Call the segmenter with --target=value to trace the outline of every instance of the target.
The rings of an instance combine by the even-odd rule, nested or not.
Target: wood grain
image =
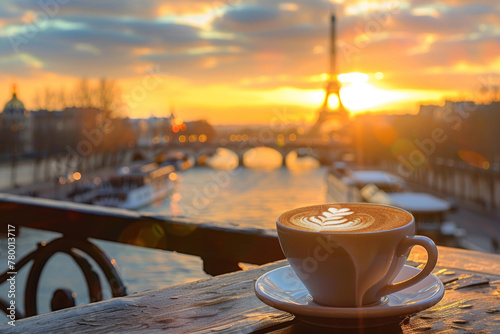
[[[254,281],[267,271],[286,265],[284,261],[257,268],[250,271],[243,271],[202,280],[161,290],[143,292],[129,296],[62,310],[18,321],[14,327],[5,324],[0,326],[1,333],[108,333],[224,333],[247,332],[261,329],[294,319],[291,315],[269,307],[258,300],[254,293]]]
[[[0,327],[1,333],[160,333],[318,333],[329,331],[306,325],[294,320],[292,315],[272,308],[260,302],[254,293],[254,281],[264,273],[287,264],[285,260],[251,270],[232,273],[160,290],[142,292],[129,296],[76,307],[17,321],[15,328],[3,323]],[[500,255],[497,255],[439,247],[440,257],[435,273],[443,280],[448,282],[444,299],[435,306],[410,317],[400,325],[372,330],[364,330],[363,333],[451,333],[460,332],[489,333],[500,328],[500,299]],[[424,250],[415,249],[409,259],[417,263],[425,260]],[[467,285],[475,279],[484,279],[486,283],[467,286],[457,289],[461,282]]]

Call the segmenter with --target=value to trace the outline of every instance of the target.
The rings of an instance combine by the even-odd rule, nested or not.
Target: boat
[[[336,162],[328,171],[326,176],[328,195],[333,202],[364,202],[361,192],[361,189],[368,184],[373,184],[388,193],[403,191],[406,187],[404,180],[399,177],[389,173],[377,170],[355,170],[351,168],[344,162]]]
[[[83,181],[75,184],[73,190],[69,192],[66,196],[68,200],[78,203],[90,204],[95,197],[98,193],[99,185],[94,181]]]
[[[175,177],[170,177],[176,168],[173,165],[161,166],[155,163],[141,165],[136,165],[128,167],[122,167],[117,173],[110,176],[101,182],[97,191],[97,195],[92,199],[92,204],[96,205],[134,210],[162,199],[168,196],[173,190]]]
[[[407,191],[387,193],[373,184],[369,184],[361,189],[361,194],[365,202],[395,206],[411,212],[415,219],[417,230],[420,233],[433,236],[437,238],[455,238],[459,239],[465,235],[465,230],[457,227],[456,223],[448,219],[448,213],[454,209],[450,202],[427,193]]]
[[[195,164],[195,157],[189,154],[182,152],[171,152],[169,153],[160,155],[156,160],[161,166],[166,166],[170,165],[174,166],[177,171],[188,170],[186,169],[192,168]]]
[[[337,163],[327,173],[328,196],[335,202],[363,202],[394,206],[411,212],[415,219],[417,232],[426,235],[442,240],[449,239],[445,242],[450,243],[450,240],[458,240],[464,236],[465,231],[457,226],[455,222],[449,220],[446,215],[454,209],[453,203],[427,193],[411,191],[402,178],[387,172],[372,169],[368,170],[355,170],[350,168],[344,163]]]

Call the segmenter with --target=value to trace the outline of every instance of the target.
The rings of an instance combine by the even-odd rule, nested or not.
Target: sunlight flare
[[[338,75],[338,80],[342,83],[342,87],[340,91],[340,97],[345,107],[349,110],[354,112],[365,111],[369,110],[387,103],[396,101],[402,98],[402,94],[395,91],[386,90],[378,88],[369,82],[369,77],[367,74],[358,72],[353,72],[349,73],[343,73]],[[338,100],[336,96],[332,96],[329,100],[329,104],[330,108],[335,109],[338,105]],[[378,80],[383,79],[383,74],[379,72],[374,76]]]

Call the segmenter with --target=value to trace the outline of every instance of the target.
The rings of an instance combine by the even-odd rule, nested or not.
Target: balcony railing
[[[126,289],[116,267],[116,263],[105,255],[90,239],[95,239],[182,253],[200,257],[203,261],[203,269],[208,274],[217,275],[238,270],[240,262],[260,265],[284,258],[274,230],[217,226],[213,223],[185,218],[159,216],[124,210],[4,194],[0,194],[1,233],[6,233],[9,225],[14,226],[16,230],[25,227],[60,233],[61,237],[46,243],[39,244],[36,250],[15,261],[15,272],[29,271],[24,300],[25,314],[16,313],[16,317],[37,315],[37,306],[38,285],[42,270],[49,259],[57,253],[67,253],[80,268],[88,286],[89,300],[93,302],[102,300],[102,285],[95,269],[101,270],[107,280],[113,297],[126,296]],[[60,288],[55,291],[51,303],[52,310],[73,306],[74,301],[69,290]],[[9,269],[0,276],[0,284],[4,284],[10,278]],[[0,308],[7,313],[8,302],[0,299]],[[94,268],[88,258],[92,259],[100,268]],[[28,270],[28,263],[32,264]]]

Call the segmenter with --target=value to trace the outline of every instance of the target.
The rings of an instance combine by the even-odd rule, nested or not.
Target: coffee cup
[[[280,215],[277,220],[277,231],[282,250],[290,265],[315,302],[321,305],[333,307],[363,307],[380,303],[383,297],[414,285],[430,274],[437,262],[438,252],[432,240],[426,237],[415,235],[415,221],[410,212],[390,206],[364,203],[335,203],[296,208]],[[398,273],[402,270],[412,247],[417,245],[421,246],[427,251],[428,259],[424,268],[415,276],[401,282],[393,282]]]

